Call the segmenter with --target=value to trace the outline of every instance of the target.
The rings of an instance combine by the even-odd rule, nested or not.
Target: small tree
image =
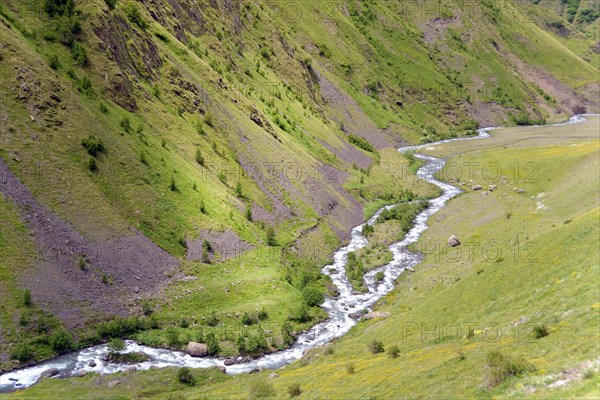
[[[125,348],[125,342],[120,338],[112,338],[108,344],[108,347],[111,352],[115,352],[117,353],[123,351]]]
[[[277,244],[277,242],[274,228],[272,226],[268,226],[266,229],[266,240],[268,245],[271,246],[276,246]]]
[[[246,219],[250,222],[254,221],[253,220],[252,210],[250,204],[246,204],[245,215]]]
[[[382,353],[384,350],[384,346],[382,342],[374,339],[375,340],[370,341],[368,345],[369,351],[374,354]]]
[[[35,354],[31,346],[27,344],[19,344],[11,349],[10,354],[10,358],[18,360],[19,362],[23,362],[31,360],[35,355]]]
[[[205,203],[203,199],[200,200],[200,204],[199,208],[201,213],[205,214],[206,212],[206,208]]]
[[[219,343],[214,333],[208,333],[206,336],[206,342],[208,349],[208,354],[212,355],[216,355],[220,352],[220,348]]]
[[[172,175],[170,182],[170,190],[174,192],[177,191],[177,187],[176,184],[175,179]]]
[[[202,154],[200,149],[198,148],[196,149],[195,158],[196,162],[200,165],[204,165],[204,158]]]
[[[243,196],[243,192],[241,182],[237,182],[236,184],[235,191],[236,196],[242,198]]]
[[[30,306],[32,302],[31,297],[31,293],[29,289],[25,289],[23,293],[23,304],[26,306]]]
[[[302,291],[302,296],[304,301],[308,306],[313,307],[320,305],[324,301],[323,295],[319,289],[313,286],[306,286]]]
[[[300,385],[297,383],[293,383],[295,384],[291,384],[288,388],[288,392],[290,396],[291,397],[295,397],[299,396],[302,392]]]
[[[60,330],[53,333],[49,338],[49,344],[55,351],[60,352],[66,352],[72,350],[74,345],[72,337],[70,333],[64,330]]]
[[[90,157],[88,160],[86,165],[88,170],[93,172],[97,170],[97,163],[95,158],[94,157]]]
[[[178,369],[177,374],[177,378],[181,383],[186,384],[190,386],[194,386],[196,383],[195,377],[192,374],[189,368],[185,367]]]
[[[390,358],[397,358],[399,354],[399,350],[398,346],[394,345],[388,349],[388,354]]]

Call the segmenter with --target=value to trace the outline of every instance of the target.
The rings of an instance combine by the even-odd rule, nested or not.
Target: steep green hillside
[[[275,3],[258,1],[6,0],[0,9],[0,138],[2,213],[0,272],[7,299],[3,301],[1,355],[3,369],[117,336],[133,337],[145,343],[176,348],[198,334],[199,327],[217,323],[241,327],[244,312],[278,326],[288,321],[296,332],[324,317],[324,311],[314,306],[301,319],[302,293],[308,286],[326,293],[332,289],[318,271],[355,226],[382,204],[395,202],[407,188],[418,195],[433,196],[435,188],[393,175],[408,169],[406,160],[389,148],[405,144],[473,134],[478,125],[521,124],[562,119],[574,112],[597,111],[597,57],[582,50],[594,44],[586,25],[572,25],[577,40],[561,40],[534,16],[542,10],[533,4],[525,9],[510,1],[502,8],[486,0],[467,10],[462,2],[445,2],[431,13],[410,6],[409,2],[363,1]],[[235,336],[222,339],[219,354],[236,354]],[[266,351],[286,346],[284,333],[278,332],[276,339],[259,350]],[[51,336],[74,336],[68,346],[54,346]],[[139,318],[108,324],[116,315]]]

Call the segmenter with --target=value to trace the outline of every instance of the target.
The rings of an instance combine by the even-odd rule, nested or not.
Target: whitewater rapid
[[[0,376],[0,392],[12,391],[33,385],[40,379],[45,371],[55,368],[59,371],[57,377],[76,376],[82,372],[89,373],[109,374],[126,370],[134,365],[139,371],[153,368],[176,367],[202,368],[225,367],[228,374],[246,373],[256,369],[277,369],[301,358],[305,350],[323,345],[347,333],[358,321],[352,317],[368,310],[374,303],[392,290],[395,282],[402,272],[418,264],[421,259],[420,255],[407,250],[407,246],[416,242],[427,227],[427,220],[445,205],[447,201],[461,193],[461,189],[435,179],[435,174],[445,166],[445,160],[419,154],[414,155],[426,163],[417,172],[417,176],[426,181],[439,187],[443,192],[440,196],[429,201],[429,206],[415,217],[413,226],[402,240],[389,246],[393,258],[391,262],[368,272],[364,277],[368,291],[364,293],[355,291],[347,278],[345,268],[348,253],[355,251],[367,245],[368,241],[362,234],[362,229],[365,224],[373,225],[383,209],[391,209],[394,205],[382,207],[366,222],[352,229],[349,244],[336,251],[333,256],[334,262],[322,268],[322,273],[329,276],[340,292],[337,298],[326,298],[321,306],[329,315],[328,319],[315,325],[301,334],[290,348],[265,355],[247,362],[225,366],[225,359],[212,357],[193,357],[183,352],[147,347],[127,339],[123,353],[144,352],[149,356],[149,361],[133,364],[117,364],[103,361],[110,351],[105,343],[60,356],[33,366],[5,373]],[[399,152],[416,151],[423,148],[459,140],[471,140],[489,137],[488,131],[498,128],[479,128],[478,136],[451,139],[415,146],[400,148]],[[577,115],[561,125],[585,121],[584,115]],[[384,273],[384,282],[375,283],[375,275],[380,271]]]

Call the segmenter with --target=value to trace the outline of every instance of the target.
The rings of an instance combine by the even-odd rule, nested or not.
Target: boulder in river
[[[96,364],[95,360],[90,360],[88,364],[88,366],[94,368],[92,367],[96,367],[97,364]]]
[[[59,372],[57,368],[50,368],[42,373],[42,376],[45,377],[51,377],[55,376],[59,374]]]
[[[448,245],[452,246],[453,247],[459,246],[461,243],[459,240],[456,236],[452,235],[448,240]]]
[[[208,353],[208,348],[206,344],[204,344],[196,342],[189,342],[187,346],[187,353],[195,357],[202,357],[207,355]]]

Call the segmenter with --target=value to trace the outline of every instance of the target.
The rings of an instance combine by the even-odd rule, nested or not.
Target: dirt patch
[[[452,25],[457,23],[459,19],[455,17],[450,17],[446,18],[435,18],[426,22],[421,28],[423,32],[424,36],[425,42],[429,44],[433,44],[439,41],[445,41],[446,37],[446,32],[448,28]]]
[[[141,233],[132,228],[129,235],[95,243],[80,234],[70,225],[37,202],[31,193],[10,171],[4,161],[0,158],[0,192],[18,207],[23,222],[32,232],[36,248],[32,265],[24,270],[20,278],[22,284],[31,290],[33,301],[59,318],[69,327],[80,327],[96,317],[106,315],[125,315],[131,312],[132,301],[146,292],[155,293],[163,289],[170,279],[169,275],[177,270],[179,260],[157,246]],[[86,264],[81,268],[78,261],[83,257]]]
[[[187,259],[190,261],[202,261],[203,241],[206,240],[210,243],[211,247],[208,253],[210,261],[222,262],[240,255],[255,248],[253,245],[243,240],[233,230],[229,229],[222,232],[208,230],[200,231],[200,239],[190,240],[187,241]]]

